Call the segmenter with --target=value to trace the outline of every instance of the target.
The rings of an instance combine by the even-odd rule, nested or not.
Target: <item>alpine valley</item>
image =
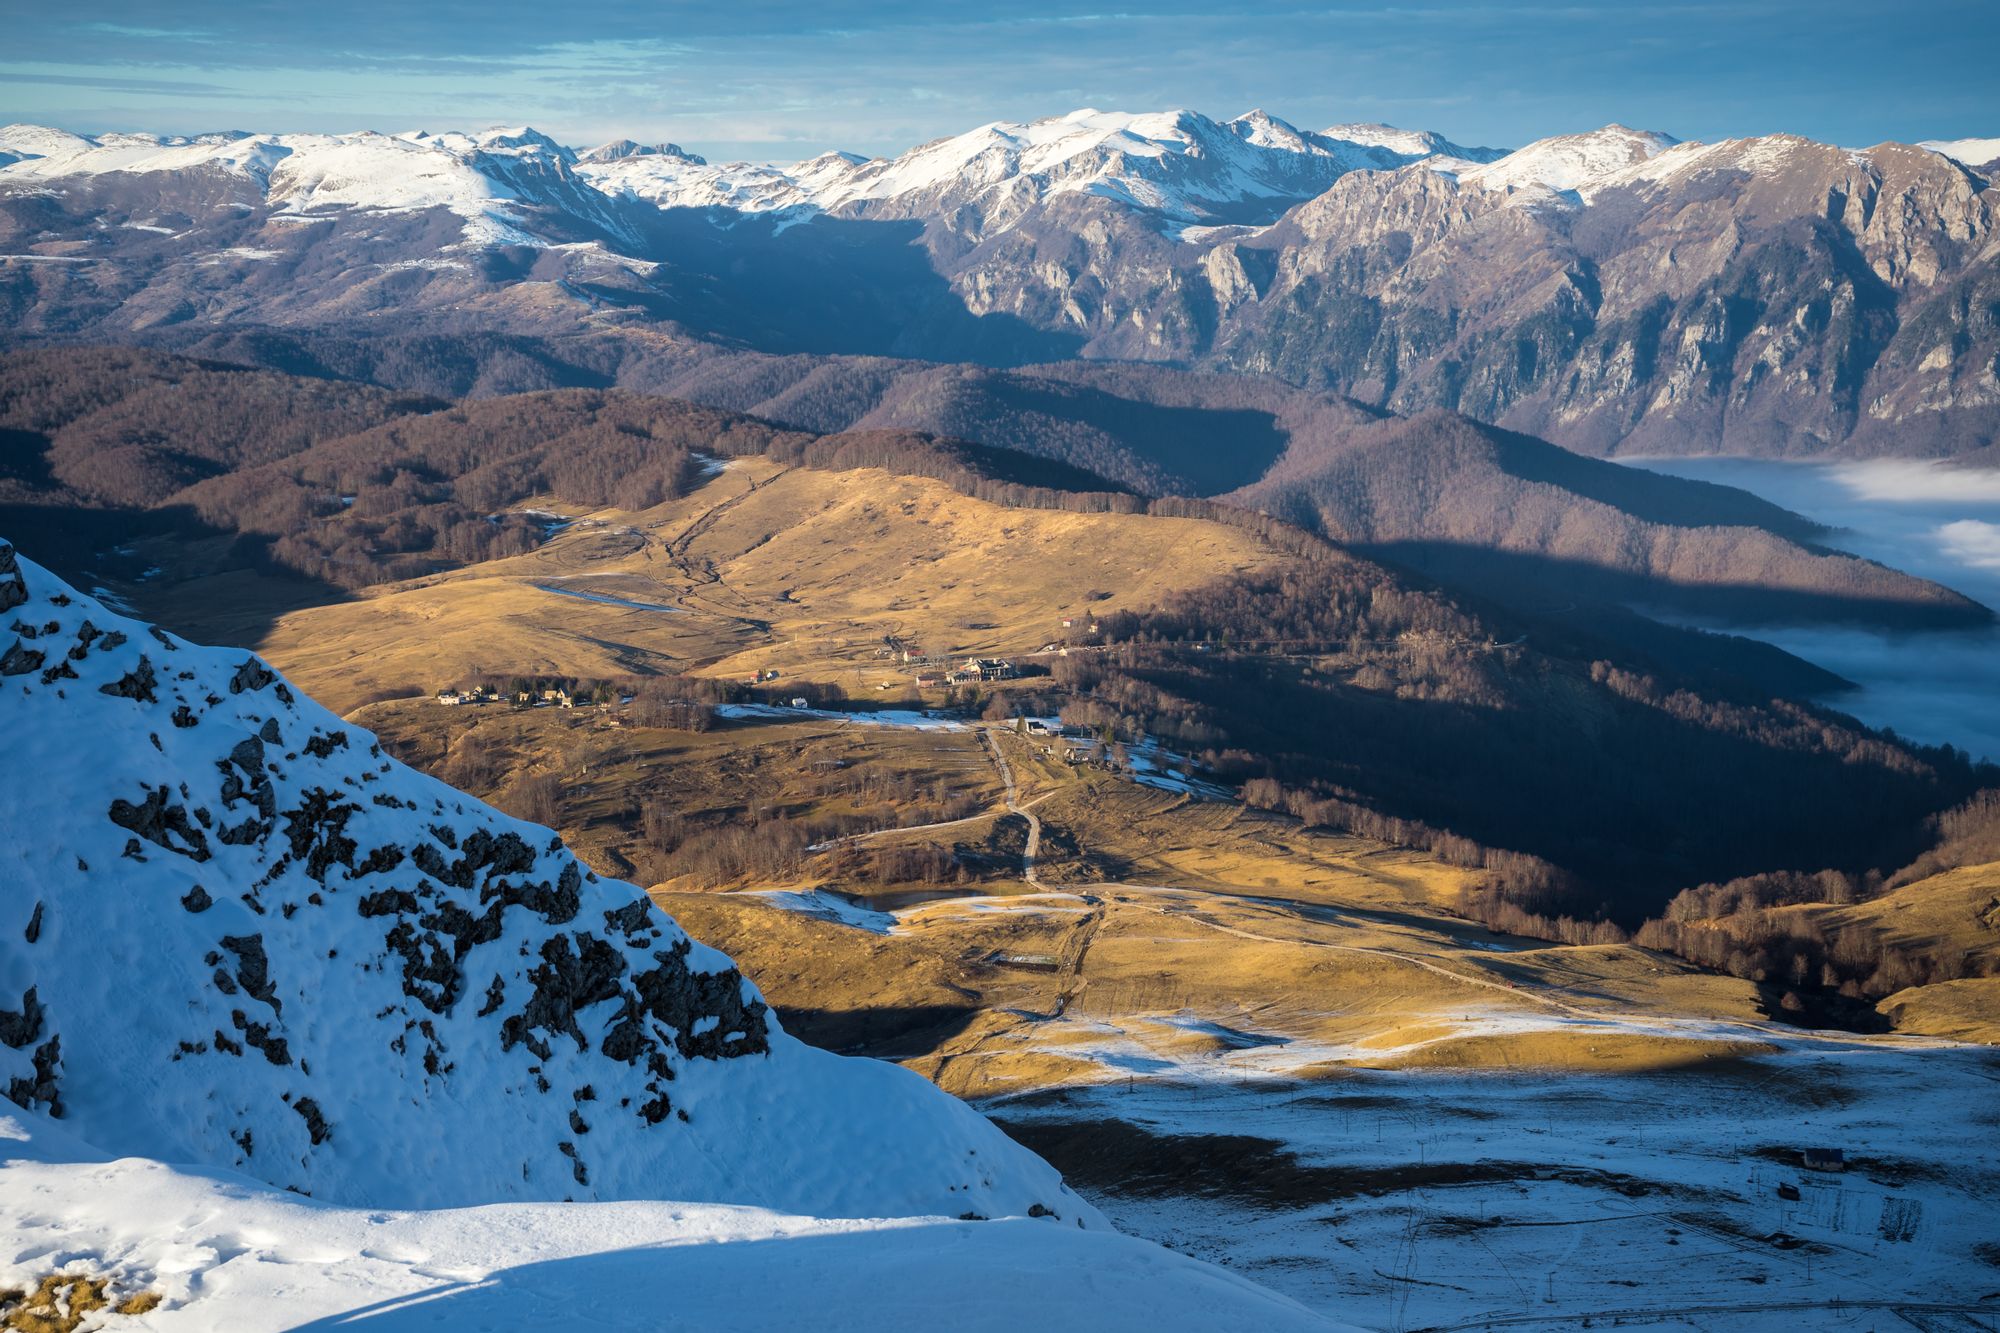
[[[889,156],[716,163],[671,143],[566,144],[536,130],[185,135],[0,128],[0,1329],[1574,1329],[1988,1329],[2000,1318],[1993,1083],[2000,1082],[2000,583],[2000,139],[1840,147],[1786,134],[1698,143],[1615,124],[1505,149],[1379,125],[1087,111],[976,128]]]

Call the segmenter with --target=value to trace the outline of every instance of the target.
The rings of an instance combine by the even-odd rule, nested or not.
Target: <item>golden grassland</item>
[[[537,779],[555,779],[554,825],[596,867],[642,883],[694,935],[731,953],[800,1034],[834,1047],[898,1058],[955,1093],[976,1096],[1231,1060],[1324,1077],[1357,1067],[1685,1069],[1763,1052],[1768,1024],[1756,987],[1626,945],[1567,947],[1495,935],[1450,913],[1470,873],[1413,851],[1303,829],[1294,821],[1225,801],[1200,801],[1059,761],[1013,732],[914,730],[808,717],[729,720],[703,733],[611,725],[615,710],[443,708],[425,699],[364,703],[390,689],[431,690],[474,674],[779,673],[903,703],[913,695],[907,669],[877,654],[890,635],[940,654],[1023,654],[1058,636],[1062,616],[1135,604],[1281,558],[1238,530],[1200,521],[1003,509],[888,473],[793,470],[742,459],[689,497],[648,511],[584,514],[536,552],[312,607],[272,605],[214,614],[268,615],[261,650],[309,691],[379,732],[397,753],[507,807]],[[643,828],[649,805],[707,825],[771,818],[858,823],[883,831],[802,858],[795,875],[703,885],[681,876]],[[1961,929],[1987,907],[1999,882],[1992,869],[1953,872],[1842,913],[1921,940]],[[1988,983],[1953,983],[1895,997],[1886,1009],[1913,1031],[1994,1041],[2000,1000]],[[951,883],[880,883],[866,854],[902,847],[953,852],[962,867]],[[836,893],[852,904],[896,911],[891,933],[782,907],[757,890]],[[872,780],[912,782],[972,816],[941,825],[862,795]],[[1023,863],[1030,815],[1040,828],[1032,877]],[[1014,809],[987,738],[1012,771]]]
[[[1037,807],[1046,820],[1065,819],[1080,842],[1124,863],[1120,881],[982,885],[980,897],[945,897],[901,912],[890,936],[776,908],[743,894],[655,893],[689,929],[734,954],[780,1008],[819,1040],[901,1059],[953,1092],[975,1097],[1120,1076],[1119,1069],[1172,1064],[1194,1067],[1213,1055],[1268,1046],[1290,1072],[1311,1076],[1364,1065],[1658,1070],[1767,1049],[1763,1044],[1642,1031],[1575,1032],[1561,1025],[1576,1017],[1641,1022],[1660,1015],[1759,1024],[1755,989],[1628,946],[1548,947],[1502,937],[1439,913],[1467,874],[1419,853],[1305,831],[1292,822],[1231,803],[1192,802],[1093,773]]]
[[[177,591],[163,615],[190,633],[222,638],[244,629],[247,615],[275,616],[256,646],[315,696],[339,712],[391,690],[430,691],[482,671],[605,677],[631,673],[678,672],[745,678],[765,669],[840,684],[854,694],[914,698],[909,671],[875,654],[891,634],[940,655],[1022,654],[1060,637],[1062,617],[1096,608],[1152,604],[1164,595],[1282,559],[1242,530],[1202,520],[1011,509],[962,496],[938,483],[871,470],[826,473],[744,458],[686,498],[643,511],[572,514],[574,523],[534,552],[416,581],[382,586],[327,604],[289,609],[239,574],[228,591],[259,601],[247,614],[198,580]]]
[[[646,844],[641,816],[647,802],[656,802],[696,824],[777,816],[807,820],[869,815],[893,823],[895,814],[857,800],[850,789],[877,777],[921,781],[927,790],[989,807],[999,801],[1003,788],[974,733],[859,725],[818,718],[721,720],[709,732],[610,726],[611,710],[582,708],[441,707],[429,700],[400,700],[365,706],[350,716],[375,732],[399,756],[506,808],[517,808],[524,781],[544,774],[555,778],[561,787],[553,824],[582,856],[614,874],[650,883],[667,876],[660,852]],[[486,776],[462,766],[473,749],[490,769]]]
[[[2000,1045],[2000,977],[1985,977],[1952,981],[1908,989],[1887,997],[1878,1007],[1901,1031],[1989,1045]]]

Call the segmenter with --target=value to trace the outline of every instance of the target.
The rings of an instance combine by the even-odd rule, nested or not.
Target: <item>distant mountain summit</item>
[[[691,940],[632,886],[599,879],[546,830],[508,817],[387,757],[371,737],[300,695],[251,654],[194,646],[116,613],[0,544],[0,844],[0,1090],[18,1106],[61,1118],[69,1132],[110,1153],[229,1168],[317,1197],[381,1207],[431,1207],[513,1200],[663,1198],[748,1204],[819,1216],[1016,1216],[1042,1209],[1087,1226],[1098,1219],[1046,1166],[965,1107],[900,1067],[833,1056],[794,1041],[727,958]]]

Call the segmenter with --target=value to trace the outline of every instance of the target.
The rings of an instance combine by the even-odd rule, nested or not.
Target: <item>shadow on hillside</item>
[[[1505,472],[1524,480],[1547,484],[1610,506],[1648,522],[1679,527],[1743,526],[1759,528],[1807,545],[1827,535],[1826,526],[1738,488],[1712,482],[1692,480],[1583,456],[1539,438],[1489,426],[1481,427],[1496,440],[1498,463]]]
[[[1080,334],[1046,331],[1004,311],[975,314],[931,263],[920,221],[758,217],[674,207],[647,221],[647,249],[671,262],[645,289],[622,284],[595,293],[615,304],[640,307],[693,333],[736,340],[768,352],[907,356],[928,360],[963,360],[1003,367],[1078,355],[1085,341]]]
[[[1591,678],[1532,658],[1511,667],[1497,654],[1441,663],[1424,696],[1361,688],[1266,658],[1211,653],[1156,657],[1133,668],[1131,675],[1171,695],[1295,791],[1315,783],[1381,815],[1421,821],[1486,846],[1531,854],[1575,873],[1589,889],[1548,908],[1638,924],[1681,888],[1760,872],[1905,864],[1922,849],[1921,820],[1968,795],[1992,773],[1935,752],[1919,759],[1828,718],[1823,725],[1788,710],[1755,711],[1647,685],[1636,677]]]
[[[0,540],[11,542],[22,554],[86,593],[104,587],[120,600],[111,607],[203,644],[253,647],[262,641],[279,618],[293,610],[347,601],[353,594],[337,585],[268,566],[262,541],[200,522],[189,510],[44,505],[0,502]],[[188,554],[205,572],[181,583],[147,578],[148,560],[134,545],[155,538],[172,538],[179,554]]]
[[[981,1011],[978,1006],[969,1004],[871,1007],[840,1010],[778,1006],[779,1019],[786,1032],[812,1045],[843,1055],[862,1055],[891,1061],[930,1053],[963,1031]]]
[[[1568,598],[1586,598],[1638,607],[1652,607],[1726,624],[1744,626],[1831,624],[1911,631],[1974,628],[1994,624],[1995,612],[1960,594],[1939,595],[1927,600],[1879,597],[1833,589],[1797,589],[1738,582],[1688,583],[1608,567],[1595,563],[1463,543],[1435,541],[1395,541],[1355,547],[1372,558],[1392,563],[1445,583],[1465,587],[1504,603],[1546,608]],[[1942,587],[1909,576],[1911,592]]]

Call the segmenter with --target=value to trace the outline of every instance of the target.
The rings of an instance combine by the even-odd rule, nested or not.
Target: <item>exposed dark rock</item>
[[[31,985],[24,993],[21,1010],[0,1009],[0,1042],[14,1049],[24,1048],[40,1037],[46,1012],[38,999],[37,989]]]
[[[650,903],[643,899],[634,899],[623,907],[603,912],[607,929],[626,934],[637,934],[648,925],[652,916]]]
[[[525,1042],[533,1049],[546,1049],[545,1044],[531,1040],[535,1031],[569,1035],[580,1051],[589,1050],[589,1043],[578,1024],[576,1014],[589,1006],[618,998],[622,993],[620,981],[626,971],[625,957],[595,935],[556,935],[544,941],[540,951],[543,963],[529,972],[529,979],[535,989],[521,1012],[506,1019],[502,1025],[502,1049]]]
[[[221,941],[223,947],[236,955],[238,959],[236,978],[245,992],[269,1005],[276,1012],[282,1012],[282,1007],[269,976],[269,965],[262,934],[246,936],[224,936]]]
[[[46,1107],[53,1118],[61,1118],[64,1112],[60,1097],[59,1080],[60,1056],[60,1034],[51,1037],[34,1051],[32,1059],[33,1076],[22,1076],[11,1079],[6,1096],[12,1101],[26,1109],[32,1109],[38,1102]]]
[[[156,703],[156,675],[150,660],[142,654],[136,666],[119,680],[100,687],[102,693],[113,696],[129,698],[142,703]]]
[[[460,976],[456,958],[436,934],[428,930],[421,932],[410,921],[402,920],[385,936],[385,945],[403,959],[402,987],[405,994],[417,1000],[433,1013],[447,1013],[456,1001],[460,983]]]
[[[404,861],[405,855],[401,848],[391,843],[373,848],[364,859],[352,869],[351,877],[357,879],[368,875],[392,871]]]
[[[76,639],[66,655],[73,661],[82,661],[88,654],[93,642],[103,635],[87,618],[79,627]]]
[[[40,669],[46,656],[41,650],[27,648],[18,637],[4,655],[0,655],[0,675],[11,676],[24,675]]]
[[[244,1043],[248,1046],[259,1050],[271,1064],[279,1066],[289,1065],[293,1062],[285,1038],[274,1036],[270,1026],[251,1020],[242,1010],[233,1010],[231,1016],[233,1024],[244,1033]]]
[[[349,818],[361,808],[324,788],[315,787],[304,791],[300,807],[283,813],[292,858],[305,860],[307,874],[324,885],[328,869],[336,863],[351,869],[357,844],[343,832]]]
[[[292,1102],[292,1108],[305,1120],[308,1130],[311,1144],[317,1146],[327,1140],[331,1133],[331,1128],[314,1099],[310,1097],[301,1097]]]
[[[572,1161],[572,1175],[579,1185],[588,1185],[588,1175],[586,1167],[579,1155],[574,1144],[568,1141],[560,1141],[557,1146],[560,1153]]]
[[[11,544],[0,543],[0,611],[9,610],[26,602],[28,595],[24,574],[19,570],[17,554]]]
[[[213,899],[202,885],[196,883],[181,899],[181,905],[191,913],[199,913],[207,910],[213,903]]]
[[[145,801],[136,805],[123,799],[115,800],[108,813],[112,822],[157,845],[199,862],[208,860],[211,854],[205,833],[190,819],[185,806],[168,803],[169,788],[148,789]]]
[[[517,834],[510,831],[495,835],[481,828],[464,839],[463,844],[447,843],[462,854],[455,860],[449,862],[435,848],[420,844],[412,851],[412,858],[424,872],[446,884],[463,889],[472,888],[483,870],[489,880],[496,875],[525,873],[533,868],[537,855]],[[561,924],[570,917],[552,918],[552,924]],[[568,916],[574,916],[573,905]],[[439,831],[433,825],[433,835]]]
[[[337,731],[329,734],[316,733],[305,743],[304,750],[310,755],[322,759],[329,758],[336,749],[345,747],[349,741],[346,731]]]
[[[367,918],[397,914],[414,914],[418,909],[417,897],[411,891],[399,888],[391,888],[364,895],[359,901],[357,910],[360,916]]]
[[[258,659],[253,657],[245,660],[230,679],[230,690],[232,694],[260,690],[270,685],[277,677]]]
[[[677,1031],[677,1045],[683,1057],[730,1058],[768,1051],[767,1006],[760,1000],[744,1002],[742,977],[734,967],[713,973],[695,973],[686,964],[690,943],[683,938],[670,949],[654,953],[661,966],[632,977],[648,1014]],[[700,1036],[692,1032],[697,1020],[708,1016],[719,1020]],[[724,1041],[730,1034],[741,1034],[737,1041]]]

